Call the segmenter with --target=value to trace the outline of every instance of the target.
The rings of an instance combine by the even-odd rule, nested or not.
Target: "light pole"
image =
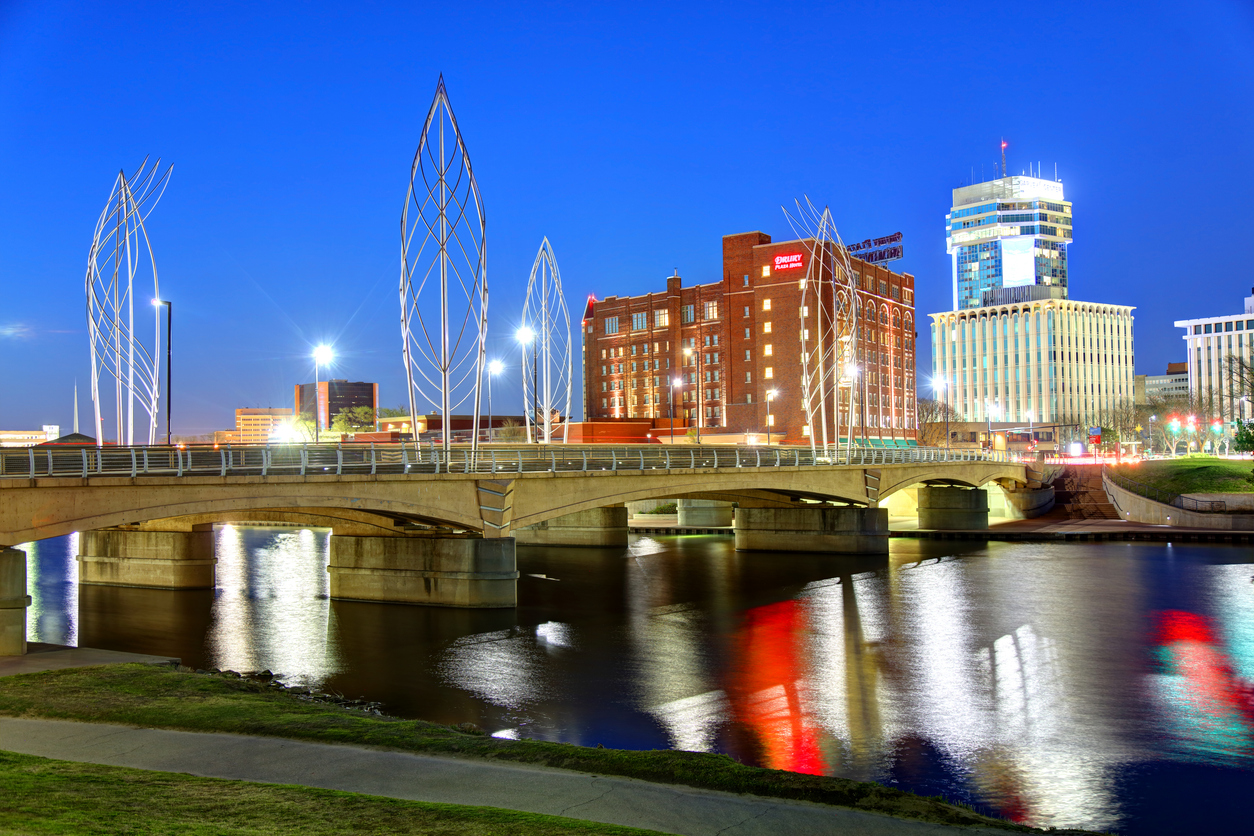
[[[941,407],[945,415],[945,426],[946,446],[947,452],[950,448],[949,410],[947,401],[941,403]],[[933,379],[933,388],[935,393],[940,394],[944,393],[946,389],[946,381],[943,379]]]
[[[499,360],[491,360],[488,365],[488,403],[489,407],[488,438],[490,443],[493,439],[494,434],[493,429],[492,388],[492,378],[503,370],[503,363]]]
[[[320,366],[328,364],[333,360],[333,351],[330,346],[323,344],[315,348],[313,355],[315,362],[315,396],[314,400],[315,416],[315,443],[320,443],[320,426],[321,422],[320,399],[320,382],[319,378]],[[414,417],[411,416],[411,423]]]
[[[776,393],[776,390],[772,389],[766,392],[766,442],[769,447],[771,443],[772,422],[771,404]]]
[[[682,354],[686,357],[691,357],[695,351],[698,370],[696,374],[697,383],[694,387],[694,399],[697,403],[696,443],[700,445],[700,432],[704,407],[704,402],[701,396],[703,384],[701,370],[702,366],[700,352],[691,347],[685,347]]]
[[[172,358],[172,302],[167,300],[153,299],[154,306],[165,306],[167,315],[166,319],[167,363],[166,386],[166,400],[167,446],[171,446],[172,440],[170,419],[172,394],[171,386],[172,380],[171,364]]]
[[[517,332],[517,338],[522,346],[523,354],[523,361],[522,365],[524,382],[523,394],[524,400],[524,412],[526,412],[525,393],[525,358],[528,346],[532,345],[533,365],[533,408],[528,430],[528,442],[531,442],[532,430],[534,426],[536,443],[539,443],[539,429],[536,425],[538,420],[538,393],[537,389],[538,353],[534,348],[535,332],[528,326],[524,325]]]
[[[673,446],[674,439],[674,423],[673,419],[674,391],[676,385],[680,385],[680,378],[674,377],[669,380],[670,386],[670,395],[668,401],[668,413],[670,424],[670,441]]]
[[[986,401],[987,434],[988,450],[991,453],[994,449],[993,437],[991,427],[991,422],[994,412],[997,412],[1000,418],[1000,411],[995,404],[991,404]]]

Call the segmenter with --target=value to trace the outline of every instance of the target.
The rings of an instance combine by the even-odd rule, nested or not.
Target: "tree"
[[[373,408],[366,406],[359,406],[342,410],[334,417],[330,430],[335,433],[350,433],[373,431],[375,427],[375,416]]]
[[[918,443],[925,447],[944,447],[946,440],[946,421],[951,424],[964,421],[963,416],[945,402],[927,398],[918,398],[917,403],[917,410],[919,434]]]
[[[379,418],[388,418],[409,417],[409,409],[406,405],[392,408],[384,407],[380,407],[377,414]]]
[[[1245,421],[1237,420],[1233,441],[1233,448],[1239,453],[1254,452],[1254,421]]]

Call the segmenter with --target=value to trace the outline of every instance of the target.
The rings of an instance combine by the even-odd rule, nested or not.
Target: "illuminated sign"
[[[849,254],[868,263],[879,263],[897,260],[904,257],[903,243],[903,236],[900,231],[891,235],[848,244],[845,248]]]
[[[776,255],[774,258],[774,271],[802,268],[803,264],[803,255],[799,253],[795,254],[790,254]]]

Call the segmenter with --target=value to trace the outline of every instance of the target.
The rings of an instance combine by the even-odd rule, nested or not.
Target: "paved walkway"
[[[548,768],[409,754],[367,748],[234,735],[181,732],[112,725],[0,717],[0,749],[57,759],[258,782],[294,784],[404,799],[505,808],[696,836],[772,836],[783,833],[923,836],[927,834],[1004,834],[1008,831],[989,828],[957,828],[814,804],[736,795]]]
[[[28,654],[21,656],[0,656],[0,677],[51,670],[109,664],[133,663],[167,665],[178,665],[178,658],[39,643],[28,643]]]

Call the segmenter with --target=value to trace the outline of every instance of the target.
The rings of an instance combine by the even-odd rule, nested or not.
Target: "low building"
[[[290,408],[240,408],[235,410],[235,429],[228,431],[215,431],[214,444],[267,444],[277,436],[283,436],[294,420],[294,410]]]
[[[1254,354],[1254,297],[1246,297],[1243,313],[1176,321],[1175,326],[1184,329],[1183,339],[1186,347],[1186,357],[1188,394],[1199,408],[1213,416],[1229,420],[1236,418],[1247,420],[1254,415],[1249,398],[1253,396],[1242,374],[1243,369],[1249,369]]]
[[[57,439],[60,435],[60,425],[43,425],[40,430],[0,430],[0,447],[30,447]]]
[[[1187,362],[1167,363],[1166,375],[1145,375],[1145,402],[1157,399],[1188,397],[1189,389]]]

